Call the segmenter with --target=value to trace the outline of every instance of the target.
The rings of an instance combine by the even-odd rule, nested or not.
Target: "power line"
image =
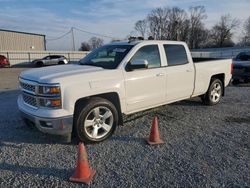
[[[69,30],[69,31],[58,37],[49,39],[46,39],[46,41],[52,41],[60,39],[71,33],[71,30]]]
[[[108,38],[113,39],[114,37],[109,36],[96,33],[91,32],[84,30],[74,27],[72,28],[75,29],[84,33],[85,33],[98,36]]]
[[[71,34],[72,42],[72,50],[75,51],[75,40],[74,33],[74,29],[81,32],[97,36],[101,37],[110,38],[108,39],[113,39],[114,37],[109,36],[97,33],[95,33],[83,30],[75,27],[71,27],[71,29],[67,32],[58,37],[50,38],[46,39],[46,43],[47,42],[58,40],[68,35],[69,34]]]
[[[46,41],[51,41],[58,40],[73,32],[73,28],[74,29],[81,32],[97,36],[102,37],[108,38],[111,39],[115,38],[107,35],[105,35],[101,34],[88,31],[84,30],[74,27],[72,27],[69,31],[65,33],[58,37],[54,37],[46,39]]]

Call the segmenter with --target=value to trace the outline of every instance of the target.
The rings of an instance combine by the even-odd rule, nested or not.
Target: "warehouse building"
[[[16,31],[6,30],[0,29],[0,51],[41,51],[46,50],[45,39],[45,35],[39,34],[22,32]]]

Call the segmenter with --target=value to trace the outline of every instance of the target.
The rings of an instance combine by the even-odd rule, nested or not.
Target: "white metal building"
[[[45,39],[45,35],[39,34],[22,32],[16,31],[6,30],[0,29],[0,51],[34,51],[41,51],[46,50]]]

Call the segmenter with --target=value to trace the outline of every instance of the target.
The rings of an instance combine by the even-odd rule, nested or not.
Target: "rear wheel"
[[[118,114],[116,109],[114,105],[109,101],[105,99],[101,98],[94,98],[87,101],[86,105],[81,105],[77,107],[79,111],[79,113],[76,117],[75,131],[78,138],[82,141],[86,143],[97,143],[102,141],[106,139],[112,135],[115,130],[118,123]]]
[[[237,79],[233,79],[232,83],[233,85],[237,85],[241,82]]]
[[[60,65],[65,64],[63,61],[61,61],[57,63]]]
[[[36,63],[36,67],[42,67],[44,65],[43,62],[40,61]]]
[[[215,105],[220,102],[222,96],[223,90],[224,89],[223,86],[222,82],[218,79],[212,79],[211,83],[208,90],[206,94],[202,96],[202,100],[204,104],[209,105]]]
[[[246,79],[245,78],[244,83],[249,83],[250,81],[250,79]]]

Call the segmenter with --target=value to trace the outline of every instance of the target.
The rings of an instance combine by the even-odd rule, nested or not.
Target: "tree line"
[[[241,46],[250,46],[250,17],[244,21],[243,25],[242,30],[240,41],[235,44],[232,39],[235,32],[241,25],[239,19],[233,18],[230,14],[222,15],[214,25],[209,29],[207,28],[206,23],[207,16],[205,6],[193,6],[195,7],[190,7],[187,11],[178,7],[166,7],[153,9],[143,20],[139,20],[135,23],[134,28],[138,35],[144,38],[152,37],[157,40],[168,40],[185,41],[191,49],[204,48],[226,47]],[[96,48],[102,46],[104,41],[100,38],[96,37],[92,37],[88,42],[83,42],[79,50],[88,51]],[[118,40],[113,40],[110,42],[117,41]]]
[[[79,50],[82,51],[89,51],[97,48],[103,45],[104,41],[103,39],[96,37],[92,37],[87,41],[82,42],[80,47]]]
[[[153,10],[148,14],[146,18],[142,20],[138,20],[135,24],[134,28],[137,33],[143,37],[151,36],[155,39],[160,40],[174,40],[185,41],[191,49],[199,48],[216,47],[231,47],[237,45],[244,46],[250,45],[250,16],[243,24],[243,32],[240,34],[242,35],[240,41],[236,44],[233,42],[232,38],[236,29],[240,27],[240,22],[238,18],[233,18],[230,14],[222,15],[217,22],[213,25],[211,29],[208,29],[205,24],[207,17],[206,11],[204,6],[194,6],[196,7],[191,7],[186,11],[178,7],[173,7],[157,8]]]

